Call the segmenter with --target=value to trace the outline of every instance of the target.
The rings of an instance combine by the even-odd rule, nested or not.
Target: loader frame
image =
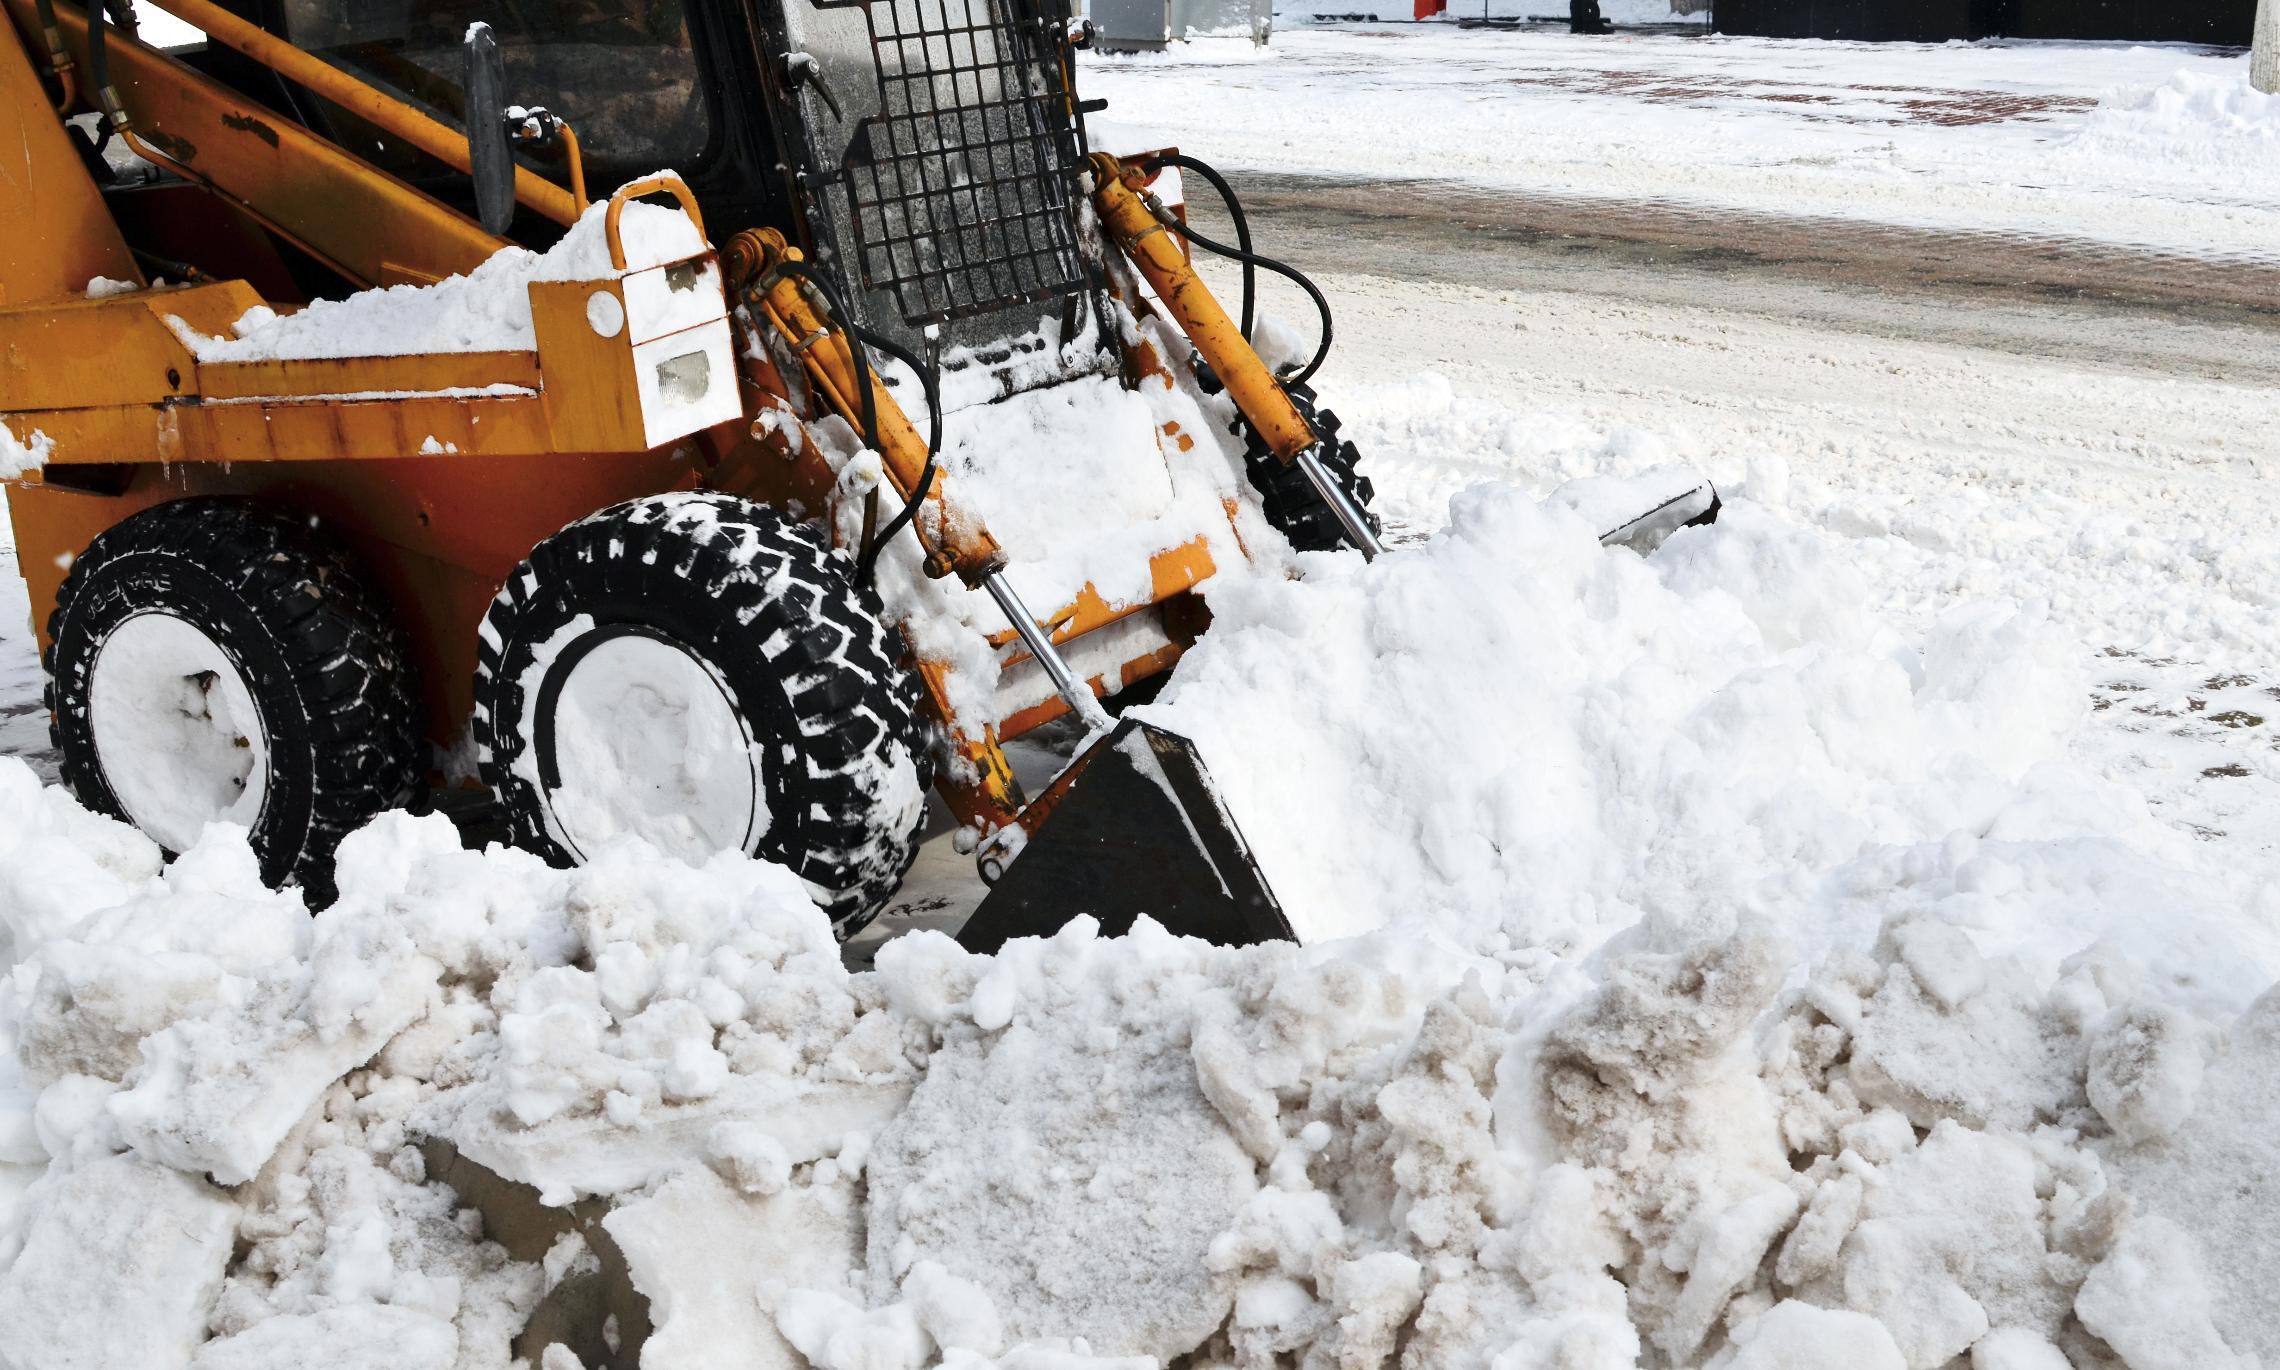
[[[853,418],[867,384],[877,413],[877,447],[895,496],[925,485],[935,515],[916,520],[928,573],[981,586],[1007,559],[978,519],[942,515],[953,495],[892,393],[857,362],[848,330],[802,278],[807,253],[775,229],[746,228],[676,269],[714,273],[737,326],[737,416],[659,444],[643,429],[632,338],[599,339],[585,321],[593,295],[636,288],[629,278],[532,286],[535,351],[201,362],[182,333],[227,336],[234,320],[292,287],[282,243],[358,285],[418,284],[467,271],[505,245],[457,209],[161,52],[115,32],[109,40],[110,90],[78,90],[144,157],[178,175],[168,213],[230,247],[238,278],[154,286],[67,134],[30,40],[0,43],[0,116],[23,130],[21,154],[0,155],[0,238],[12,246],[0,283],[0,418],[19,442],[41,441],[47,465],[9,490],[18,551],[43,652],[50,610],[70,560],[109,526],[156,504],[204,493],[252,497],[304,511],[360,556],[410,631],[429,735],[443,756],[460,740],[472,709],[478,628],[497,589],[536,543],[595,510],[628,498],[701,487],[813,512],[836,508],[835,474],[810,426],[825,417]],[[1188,267],[1141,170],[1096,153],[1085,171],[1098,218],[1279,458],[1294,461],[1315,441],[1311,427]],[[1080,680],[1090,695],[1108,695],[1169,669],[1208,620],[1194,589],[1218,570],[1202,533],[1151,558],[1147,599],[1112,602],[1091,588],[992,639],[1006,672],[1038,669],[1038,656],[1138,615],[1154,615],[1146,648]],[[957,820],[983,833],[1035,829],[1051,809],[1024,796],[1001,745],[1088,702],[1046,689],[998,719],[958,719],[940,662],[919,657],[915,666],[956,753],[937,786]],[[465,137],[204,0],[160,0],[222,43],[457,167],[469,164]],[[66,82],[89,67],[87,15],[59,0],[51,76]],[[514,188],[525,214],[565,224],[584,206],[525,167]],[[1172,365],[1149,341],[1125,341],[1123,365],[1130,384],[1172,386]],[[624,187],[609,202],[610,225],[633,198],[672,196],[704,232],[695,197],[670,177]],[[1141,317],[1153,312],[1133,274],[1119,267],[1091,284]],[[42,34],[35,0],[3,0],[17,37]],[[1159,438],[1173,460],[1193,441],[1171,430]],[[139,287],[89,297],[98,277]]]

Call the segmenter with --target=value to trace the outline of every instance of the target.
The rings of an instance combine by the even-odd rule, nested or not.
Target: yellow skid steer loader
[[[169,47],[146,41],[125,1],[4,0],[12,41],[0,42],[0,421],[22,473],[8,500],[40,638],[63,777],[81,798],[179,851],[217,819],[249,827],[269,878],[325,886],[338,839],[381,810],[481,782],[517,841],[568,862],[627,832],[689,859],[742,850],[798,871],[844,935],[870,918],[911,866],[929,782],[973,837],[993,891],[964,934],[983,948],[1093,912],[1114,932],[1145,912],[1177,931],[1237,942],[1291,931],[1194,749],[1161,729],[1111,721],[1099,702],[1166,673],[1209,621],[1196,587],[1271,543],[1378,550],[1368,482],[1305,384],[1322,358],[1278,376],[1250,346],[1253,270],[1287,267],[1193,232],[1156,191],[1167,168],[1219,177],[1176,152],[1119,158],[1090,145],[1072,70],[1090,29],[1056,0],[155,0],[203,38]],[[1003,744],[1073,711],[1092,744],[1036,797],[1016,784]],[[1232,319],[1190,266],[1197,245],[1242,262],[1245,300]],[[1077,552],[1060,558],[992,533],[1049,515]],[[1686,490],[1646,521],[1662,528],[1714,513],[1709,489]],[[1087,520],[1113,507],[1139,531],[1087,544]]]

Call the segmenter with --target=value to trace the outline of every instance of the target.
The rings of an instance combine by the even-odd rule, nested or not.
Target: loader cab
[[[1070,0],[315,0],[239,0],[266,29],[455,127],[464,127],[463,44],[470,23],[489,23],[502,53],[510,103],[545,107],[575,127],[593,194],[665,168],[680,173],[696,193],[717,245],[742,228],[774,227],[835,275],[863,323],[919,352],[933,327],[956,364],[984,367],[997,377],[984,393],[1010,393],[1115,365],[1102,315],[1097,249],[1086,249],[1077,226],[1085,146],[1073,94]],[[472,205],[468,179],[339,108],[269,78],[303,121],[346,148],[462,209]],[[560,146],[518,156],[537,174],[567,184]],[[510,235],[543,247],[560,229],[524,213]]]
[[[760,107],[747,27],[736,6],[705,0],[238,0],[249,16],[280,37],[454,127],[465,127],[464,44],[471,23],[490,25],[504,62],[507,96],[514,105],[549,108],[573,124],[583,152],[587,182],[597,193],[664,168],[678,172],[698,193],[711,222],[725,232],[781,219],[770,138],[743,113]],[[326,101],[286,85],[282,91],[301,120],[357,155],[463,209],[473,204],[467,178]],[[567,186],[564,148],[560,143],[519,156],[532,171]],[[510,235],[542,248],[560,229],[525,214]]]

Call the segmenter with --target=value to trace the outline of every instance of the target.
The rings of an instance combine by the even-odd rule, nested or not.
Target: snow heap
[[[1645,559],[1598,551],[1580,518],[1491,489],[1461,500],[1449,533],[1364,573],[1323,558],[1300,583],[1237,587],[1162,717],[1202,734],[1272,697],[1246,747],[1204,739],[1293,912],[1354,937],[1227,950],[1140,929],[1105,943],[1086,919],[986,958],[917,932],[852,973],[792,875],[739,857],[686,867],[627,843],[568,873],[513,851],[466,852],[443,819],[386,815],[342,847],[339,903],[316,914],[260,884],[242,832],[221,826],[162,872],[150,844],[0,764],[0,920],[22,961],[1,981],[0,1213],[0,1367],[588,1366],[1054,1370],[1613,1367],[2234,1370],[2280,1361],[2268,1273],[2280,1259],[2280,958],[2238,895],[2165,863],[2164,829],[2060,759],[2048,710],[2075,707],[2029,607],[1965,611],[1913,643],[1864,614],[1830,547],[1747,506]],[[581,1321],[620,1282],[642,1297]]]
[[[337,300],[321,300],[282,316],[264,305],[250,310],[235,323],[234,338],[207,337],[177,322],[177,331],[199,361],[207,363],[451,352],[528,351],[536,347],[527,288],[533,282],[608,279],[624,274],[610,260],[605,228],[606,202],[592,204],[560,241],[542,254],[508,245],[466,274],[429,285],[403,285],[365,291]],[[675,262],[705,251],[707,246],[688,217],[680,211],[632,200],[623,207],[620,228],[629,271]]]
[[[2280,96],[2261,93],[2250,85],[2245,58],[2237,74],[2213,75],[2181,68],[2158,86],[2128,88],[2107,97],[2060,146],[2067,156],[2130,160],[2204,178],[2227,173],[2269,181],[2280,156]]]
[[[2046,973],[2092,938],[2113,937],[2181,994],[2238,1005],[2280,975],[2280,939],[2237,917],[2244,894],[2192,880],[2192,842],[2149,817],[2143,799],[2070,763],[2066,743],[2090,707],[2082,649],[2051,629],[2041,604],[1982,602],[1949,610],[1922,633],[1905,634],[1879,612],[1836,537],[1790,524],[1745,498],[1732,499],[1716,528],[1681,530],[1651,558],[1599,551],[1573,490],[1538,505],[1513,487],[1482,486],[1455,498],[1448,531],[1366,568],[1350,555],[1309,557],[1305,580],[1233,582],[1212,594],[1215,623],[1146,718],[1194,740],[1302,935],[1344,936],[1392,921],[1578,954],[1643,918],[1710,930],[1762,913],[1813,959],[1837,945],[1867,946],[1892,911],[1925,910],[1972,929],[1989,949],[2024,954]]]

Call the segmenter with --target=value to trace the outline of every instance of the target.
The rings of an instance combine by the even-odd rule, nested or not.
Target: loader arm
[[[1137,267],[1162,304],[1224,386],[1249,425],[1279,462],[1298,470],[1335,517],[1349,542],[1371,560],[1383,551],[1372,522],[1321,463],[1322,437],[1201,279],[1185,252],[1172,241],[1180,225],[1147,187],[1145,173],[1103,152],[1090,158],[1096,212],[1110,238]]]
[[[363,286],[429,282],[469,271],[505,244],[456,210],[334,145],[317,134],[164,54],[113,29],[107,43],[112,81],[141,138],[178,174],[209,189],[345,277]],[[58,0],[55,13],[67,50],[84,72],[87,60],[87,20],[84,10]],[[35,0],[4,0],[19,35],[39,32]],[[410,116],[414,110],[335,71],[334,75]],[[218,25],[211,7],[186,3],[181,10]]]
[[[16,32],[0,32],[0,120],[12,121],[18,136],[0,147],[0,241],[8,245],[0,261],[0,307],[80,293],[96,277],[141,283],[143,279],[118,225],[71,146],[71,135],[57,117],[30,58],[37,49],[17,40]]]

